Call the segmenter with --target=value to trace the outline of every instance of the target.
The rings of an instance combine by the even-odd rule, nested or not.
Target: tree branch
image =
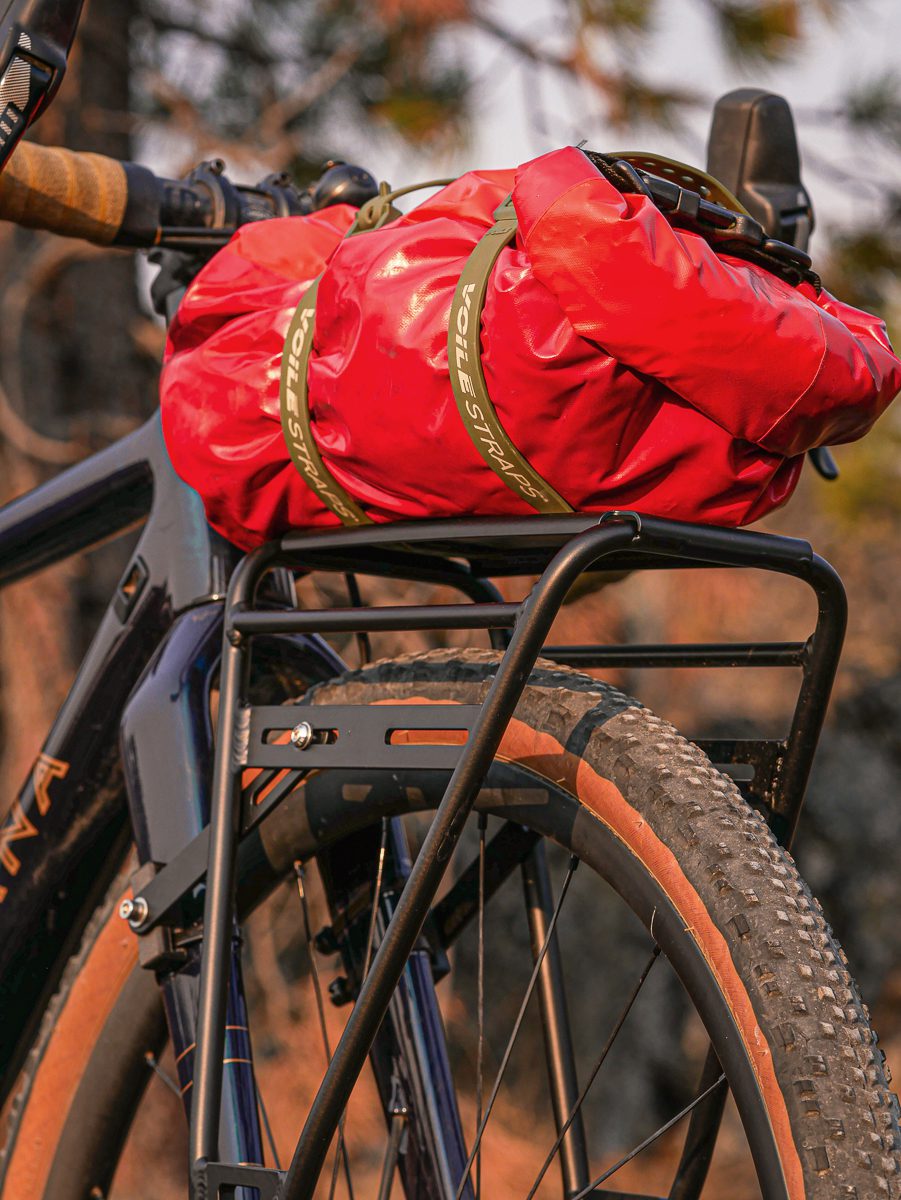
[[[358,61],[362,52],[362,46],[355,39],[344,43],[314,72],[294,91],[269,107],[259,123],[259,132],[264,141],[272,140],[287,129],[289,124],[337,86],[349,73]]]
[[[591,54],[585,40],[574,31],[572,48],[565,53],[551,51],[483,14],[473,13],[470,20],[473,25],[502,43],[522,58],[580,80],[602,95],[606,101],[609,119],[617,124],[623,124],[635,116],[628,102],[643,94],[662,105],[696,105],[702,100],[696,93],[671,89],[664,92],[646,85],[624,73],[611,73],[600,67]]]
[[[259,66],[270,67],[298,61],[296,55],[279,55],[261,44],[258,39],[245,37],[224,31],[213,30],[181,18],[165,16],[157,13],[150,12],[143,14],[144,20],[151,25],[157,34],[179,33],[193,37],[209,45],[217,47],[228,52],[238,54]]]
[[[28,312],[33,301],[69,264],[100,256],[105,252],[99,247],[48,236],[29,262],[27,271],[21,273],[4,294],[2,307],[3,359],[5,370],[5,386],[0,383],[0,433],[20,453],[34,460],[59,466],[77,461],[84,456],[85,446],[76,439],[63,439],[42,434],[33,428],[22,415],[24,408],[21,344]]]
[[[473,12],[469,20],[470,24],[503,43],[522,57],[539,64],[549,66],[562,71],[572,71],[575,65],[572,56],[557,54],[539,46],[483,14]]]

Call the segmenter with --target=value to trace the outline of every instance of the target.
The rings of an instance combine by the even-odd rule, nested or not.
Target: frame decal
[[[51,798],[49,792],[50,783],[54,779],[64,779],[68,773],[70,764],[43,752],[38,757],[33,770],[32,779],[38,812],[42,815],[46,815],[51,806]]]

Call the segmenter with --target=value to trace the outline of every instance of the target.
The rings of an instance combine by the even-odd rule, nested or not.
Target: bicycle
[[[523,1194],[607,1197],[700,1196],[731,1094],[764,1197],[892,1196],[901,1159],[898,1110],[868,1017],[842,953],[788,855],[841,647],[847,608],[839,576],[803,542],[773,535],[682,524],[628,512],[521,519],[472,518],[290,534],[242,558],[206,525],[198,497],[175,478],[156,421],[0,510],[0,583],[7,584],[146,519],[146,526],[79,675],[0,834],[0,996],[0,1060],[8,1129],[0,1176],[2,1200],[71,1200],[107,1196],[127,1133],[169,1035],[190,1127],[191,1195],[297,1200],[349,1173],[343,1115],[355,1083],[370,1060],[388,1139],[376,1194],[459,1200],[482,1195],[481,1146],[531,996],[539,994],[552,1130]],[[307,946],[344,964],[331,998],[354,1005],[309,1112],[289,1169],[264,1164],[267,1120],[256,1083],[236,922],[244,919],[285,879],[299,886]],[[780,572],[810,586],[818,601],[817,625],[807,642],[636,646],[547,646],[549,626],[581,573],[717,566]],[[692,1011],[706,1040],[686,1061],[699,1077],[667,1088],[668,1115],[626,1154],[592,1167],[582,1104],[646,987],[666,962],[682,993],[670,1008]],[[574,668],[621,666],[800,667],[803,678],[788,736],[690,742],[635,701]],[[586,1058],[569,1018],[561,944],[570,913],[563,905],[589,874],[612,888],[639,946],[632,981]],[[176,184],[129,165],[125,188],[146,224],[121,236],[200,256],[228,237],[232,222],[306,204],[285,180],[242,192],[209,167]],[[530,939],[527,983],[492,1089],[485,1089],[487,936],[507,878],[523,875]],[[476,937],[478,1050],[472,1101],[457,1091],[438,996],[461,936]],[[439,650],[348,669],[322,638],[338,631],[366,635],[390,629],[487,631],[491,649]],[[462,594],[463,603],[366,607],[358,597],[357,574],[442,584]],[[686,1130],[669,1180],[619,1184],[614,1176],[672,1131]],[[350,607],[297,608],[293,574],[316,569],[349,579]],[[305,865],[317,860],[330,918],[314,939],[305,898]],[[540,579],[522,603],[505,602],[490,580],[524,573]],[[472,856],[439,900],[436,892],[466,825]],[[403,822],[412,813],[434,814],[414,860]],[[75,158],[88,183],[121,167]],[[556,845],[566,860],[556,897],[551,884]],[[475,1105],[475,1135],[467,1140],[460,1108]],[[170,312],[183,278],[173,269],[167,286]],[[132,841],[141,866],[127,864]]]

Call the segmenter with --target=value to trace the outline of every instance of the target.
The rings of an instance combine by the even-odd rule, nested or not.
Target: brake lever
[[[827,447],[817,447],[808,451],[808,456],[814,468],[821,477],[828,481],[835,481],[840,477],[840,471],[838,465],[830,451]]]
[[[0,25],[0,171],[5,165],[25,131],[41,114],[53,99],[65,74],[68,56],[82,10],[83,0],[16,0],[7,10]]]

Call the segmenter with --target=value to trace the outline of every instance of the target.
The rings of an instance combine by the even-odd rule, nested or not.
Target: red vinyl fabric
[[[313,435],[328,469],[374,521],[532,512],[487,466],[465,431],[450,387],[447,359],[447,323],[451,299],[465,261],[511,189],[518,220],[517,242],[502,251],[489,283],[482,321],[482,361],[488,389],[502,423],[521,453],[576,511],[630,508],[658,516],[734,526],[749,523],[784,503],[795,488],[807,448],[859,439],[901,388],[901,369],[881,321],[805,284],[796,289],[755,265],[714,252],[701,236],[673,228],[648,198],[617,192],[580,151],[566,147],[511,171],[469,172],[389,226],[344,240],[356,211],[346,206],[244,226],[194,279],[170,328],[161,385],[163,429],[175,469],[202,496],[211,525],[245,549],[291,528],[339,523],[303,481],[284,444],[279,413],[280,360],[288,324],[305,289],[322,270],[308,378]]]

